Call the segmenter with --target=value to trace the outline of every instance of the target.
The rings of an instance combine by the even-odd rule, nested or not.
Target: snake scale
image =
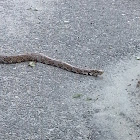
[[[38,53],[30,53],[26,54],[14,55],[10,56],[4,55],[0,55],[0,64],[11,64],[25,62],[32,61],[41,63],[57,67],[68,71],[71,72],[79,74],[94,76],[102,75],[103,73],[103,71],[101,70],[88,69],[84,69],[76,67],[64,62],[62,62],[58,60],[53,59],[51,58]]]

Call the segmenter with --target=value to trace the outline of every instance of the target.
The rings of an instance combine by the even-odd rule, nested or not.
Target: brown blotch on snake
[[[49,57],[45,56],[41,54],[35,53],[31,53],[29,54],[13,55],[14,56],[0,55],[0,64],[11,64],[25,62],[29,61],[33,61],[45,64],[54,66],[68,71],[71,72],[79,74],[94,76],[102,75],[103,73],[103,71],[101,70],[87,69],[83,69],[76,67],[64,62],[58,61],[60,60],[55,60]]]

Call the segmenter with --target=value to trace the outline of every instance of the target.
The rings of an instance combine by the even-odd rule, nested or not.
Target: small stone
[[[65,20],[64,23],[69,23],[69,21],[67,20]]]
[[[30,62],[29,63],[30,68],[31,67],[35,67],[36,63],[32,61]]]
[[[140,57],[136,57],[137,60],[140,60]]]

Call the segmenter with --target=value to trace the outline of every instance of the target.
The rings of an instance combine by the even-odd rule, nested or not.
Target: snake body
[[[84,69],[76,67],[64,62],[62,62],[58,60],[53,59],[49,57],[45,56],[41,54],[35,53],[29,53],[31,54],[26,54],[14,55],[10,56],[4,55],[0,55],[0,64],[11,64],[25,62],[32,61],[41,63],[57,67],[68,71],[71,72],[79,74],[94,76],[97,76],[103,74],[103,71],[101,70],[88,69]]]

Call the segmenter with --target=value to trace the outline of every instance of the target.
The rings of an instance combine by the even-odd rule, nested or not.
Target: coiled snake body
[[[0,55],[0,64],[11,64],[25,62],[29,61],[33,61],[49,65],[57,67],[68,71],[71,72],[79,74],[94,76],[97,76],[103,74],[103,71],[101,70],[86,69],[82,69],[71,65],[67,63],[59,61],[60,60],[55,60],[49,57],[45,56],[41,54],[35,53],[32,53],[28,54],[24,54],[12,56]]]

